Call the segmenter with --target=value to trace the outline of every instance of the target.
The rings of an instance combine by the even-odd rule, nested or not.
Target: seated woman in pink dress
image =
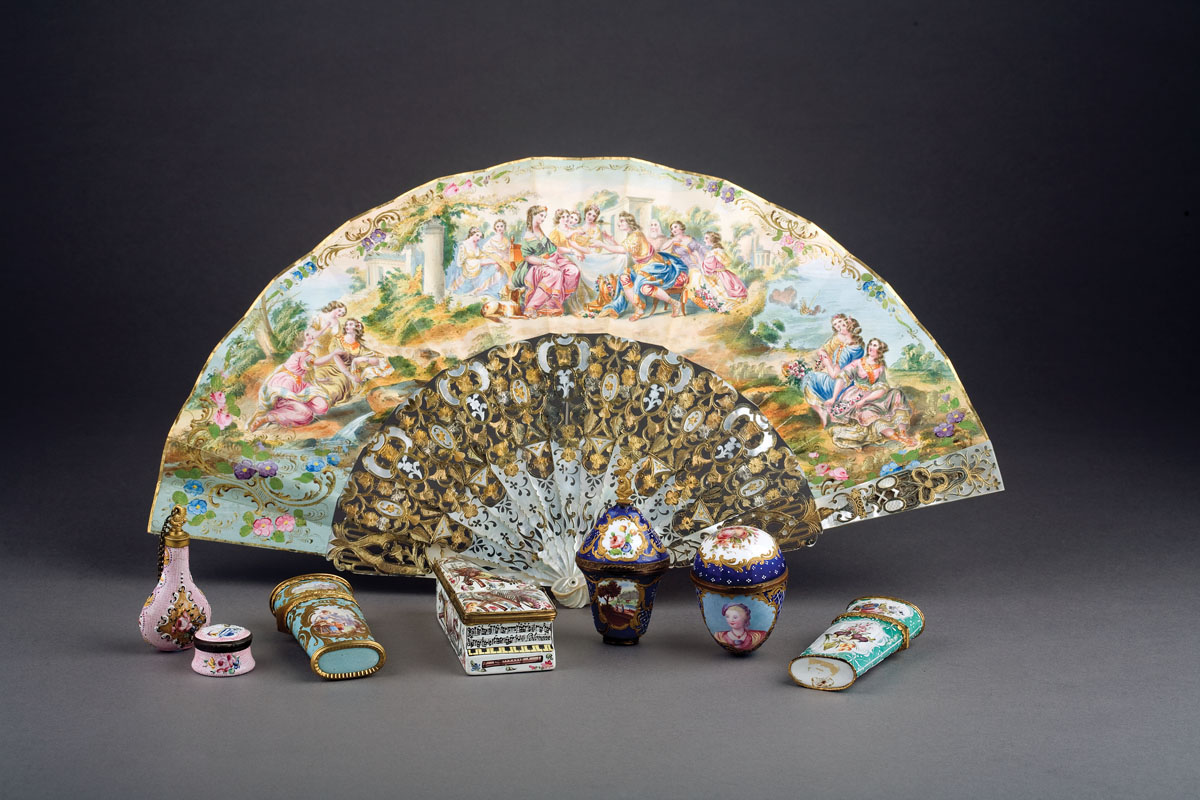
[[[866,446],[895,442],[905,449],[916,448],[920,443],[907,432],[914,411],[901,389],[889,385],[884,357],[888,349],[888,345],[876,337],[867,342],[865,354],[847,365],[836,380],[833,397],[824,404],[827,410],[830,436],[836,446],[843,449],[860,449]]]
[[[711,231],[704,234],[704,242],[709,251],[701,262],[696,283],[693,287],[691,300],[710,310],[721,312],[728,311],[745,300],[748,294],[747,287],[731,269],[732,258],[724,249],[719,232]]]
[[[544,316],[562,316],[564,303],[574,292],[579,284],[580,270],[578,265],[552,242],[541,227],[547,215],[546,206],[535,205],[529,208],[527,214],[527,229],[521,241],[521,251],[525,261],[514,273],[513,284],[526,287],[524,314],[529,317]]]
[[[313,369],[327,363],[335,364],[353,385],[359,380],[347,370],[337,352],[318,357],[309,351],[318,336],[312,328],[305,331],[297,342],[295,351],[264,382],[259,391],[259,409],[249,423],[248,430],[253,431],[268,423],[286,427],[297,427],[309,424],[329,410],[330,402],[320,385],[311,380]]]

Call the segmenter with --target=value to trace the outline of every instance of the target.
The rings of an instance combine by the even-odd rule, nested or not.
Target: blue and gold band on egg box
[[[848,688],[865,672],[896,651],[909,648],[910,644],[924,629],[923,613],[913,603],[889,597],[871,596],[856,599],[849,604],[845,612],[835,617],[832,625],[798,657],[789,664],[789,674],[794,682],[804,687],[826,691],[838,691]]]
[[[788,568],[774,538],[764,531],[750,526],[736,525],[723,528],[704,538],[693,561],[691,576],[704,621],[715,642],[730,653],[744,655],[754,651],[764,643],[775,626],[787,588]]]
[[[271,593],[270,605],[280,630],[291,633],[309,656],[312,669],[320,677],[333,680],[363,677],[372,674],[382,667],[386,659],[384,648],[375,641],[347,582],[338,576],[327,574],[310,574],[295,577],[279,584]]]

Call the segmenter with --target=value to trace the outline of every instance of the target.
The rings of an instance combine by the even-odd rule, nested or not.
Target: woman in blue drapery
[[[474,226],[469,229],[468,237],[456,247],[455,259],[447,273],[448,291],[452,294],[500,298],[501,292],[508,280],[508,275],[495,256],[487,249],[481,246],[482,233],[480,228]]]
[[[688,279],[688,266],[675,255],[655,251],[632,214],[623,211],[618,217],[617,228],[624,236],[620,245],[600,244],[602,248],[612,252],[626,252],[634,261],[629,271],[620,277],[621,293],[600,311],[600,316],[618,317],[631,306],[635,308],[635,313],[630,317],[630,321],[637,321],[645,315],[645,297],[653,297],[665,303],[672,308],[672,318],[684,314],[681,302],[670,297],[665,290],[686,286]]]
[[[832,337],[815,352],[814,359],[814,368],[805,375],[802,384],[806,402],[817,411],[823,425],[829,425],[829,406],[846,389],[847,383],[838,384],[838,379],[849,364],[863,357],[865,350],[859,323],[853,318],[843,314],[836,314],[831,318]]]

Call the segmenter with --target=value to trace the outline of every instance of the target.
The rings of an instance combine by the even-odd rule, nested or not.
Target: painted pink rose
[[[784,245],[789,246],[794,245],[797,241],[794,237],[789,234],[785,234],[781,240]]]
[[[280,531],[289,532],[295,530],[295,520],[294,516],[287,514],[276,517],[274,521],[275,529]]]
[[[750,537],[749,531],[743,528],[737,527],[720,530],[716,537],[716,541],[717,545],[723,547],[740,546],[747,541]]]
[[[226,394],[222,391],[215,391],[210,394],[210,398],[218,408],[225,408],[226,404]]]
[[[475,186],[471,179],[467,179],[464,183],[460,188],[464,191],[472,190]]]
[[[829,476],[834,479],[840,481],[847,480],[849,476],[847,470],[841,467],[839,467],[829,471]]]
[[[214,414],[214,421],[217,426],[223,430],[233,422],[233,416],[224,408],[218,408]]]
[[[447,198],[452,197],[456,195],[460,192],[460,187],[454,183],[450,183],[443,191],[443,197]]]
[[[269,537],[272,533],[274,529],[272,519],[268,517],[256,519],[253,523],[253,533],[258,536],[264,538]]]
[[[810,452],[808,455],[810,459],[816,459],[820,456],[818,452]]]
[[[823,463],[818,463],[815,467],[815,471],[817,475],[824,476],[830,471],[830,467],[827,463],[821,462]]]
[[[603,542],[603,548],[608,550],[615,549],[619,550],[625,545],[625,537],[623,534],[613,533],[607,533]]]

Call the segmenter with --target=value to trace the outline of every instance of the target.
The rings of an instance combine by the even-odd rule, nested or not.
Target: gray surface
[[[208,797],[214,784],[238,786],[241,795],[314,797],[345,794],[348,784],[368,793],[435,796],[703,797],[747,794],[910,798],[1091,796],[1184,797],[1200,777],[1197,761],[1196,552],[1163,547],[1174,535],[1147,524],[1136,544],[1123,536],[1125,523],[1095,511],[1106,503],[1100,470],[1078,462],[1085,490],[1064,505],[1053,491],[1037,490],[1041,466],[1017,452],[1000,451],[1011,490],[999,496],[839,529],[788,560],[793,577],[780,621],[769,642],[748,658],[731,657],[707,638],[684,571],[669,572],[646,639],[634,649],[602,645],[585,610],[563,610],[556,625],[560,668],[547,673],[472,678],[462,673],[435,620],[431,582],[354,578],[361,605],[390,659],[370,678],[334,683],[314,677],[298,644],[275,630],[265,604],[276,580],[324,566],[321,560],[195,542],[193,572],[212,602],[216,618],[253,628],[258,669],[243,677],[219,680],[191,674],[188,655],[154,653],[135,633],[137,610],[152,584],[154,541],[147,535],[134,558],[110,564],[87,546],[34,573],[4,565],[5,623],[33,620],[38,634],[16,632],[26,647],[6,646],[0,659],[7,686],[0,761],[18,796],[145,796],[157,785],[178,797]],[[785,668],[849,600],[872,592],[912,599],[927,613],[928,631],[839,695],[794,687]],[[128,531],[99,525],[88,530],[97,542]]]
[[[269,4],[164,9],[158,4],[27,4],[12,12],[11,184],[18,194],[6,264],[6,414],[0,572],[0,771],[5,797],[395,796],[534,797],[1192,797],[1200,780],[1200,721],[1195,438],[1186,381],[1194,366],[1194,330],[1173,303],[1195,303],[1197,157],[1195,45],[1200,5],[1147,3],[795,4],[774,8],[712,4],[645,4],[632,13],[600,3],[515,5]],[[949,353],[995,443],[1006,493],[842,528],[789,559],[794,580],[777,629],[761,651],[738,661],[708,641],[683,572],[670,572],[645,643],[625,650],[602,645],[584,611],[565,611],[557,625],[560,668],[545,675],[466,677],[434,623],[431,583],[355,578],[362,605],[391,658],[375,677],[332,684],[313,677],[297,644],[272,629],[266,594],[281,578],[326,567],[321,559],[197,542],[193,570],[221,618],[255,630],[258,671],[227,681],[190,673],[186,655],[157,655],[139,640],[134,621],[153,580],[154,540],[143,533],[164,434],[208,353],[270,277],[348,218],[434,177],[532,155],[626,155],[721,176],[814,220],[889,281]],[[850,599],[871,592],[910,598],[928,613],[928,632],[839,695],[792,686],[785,667]]]

